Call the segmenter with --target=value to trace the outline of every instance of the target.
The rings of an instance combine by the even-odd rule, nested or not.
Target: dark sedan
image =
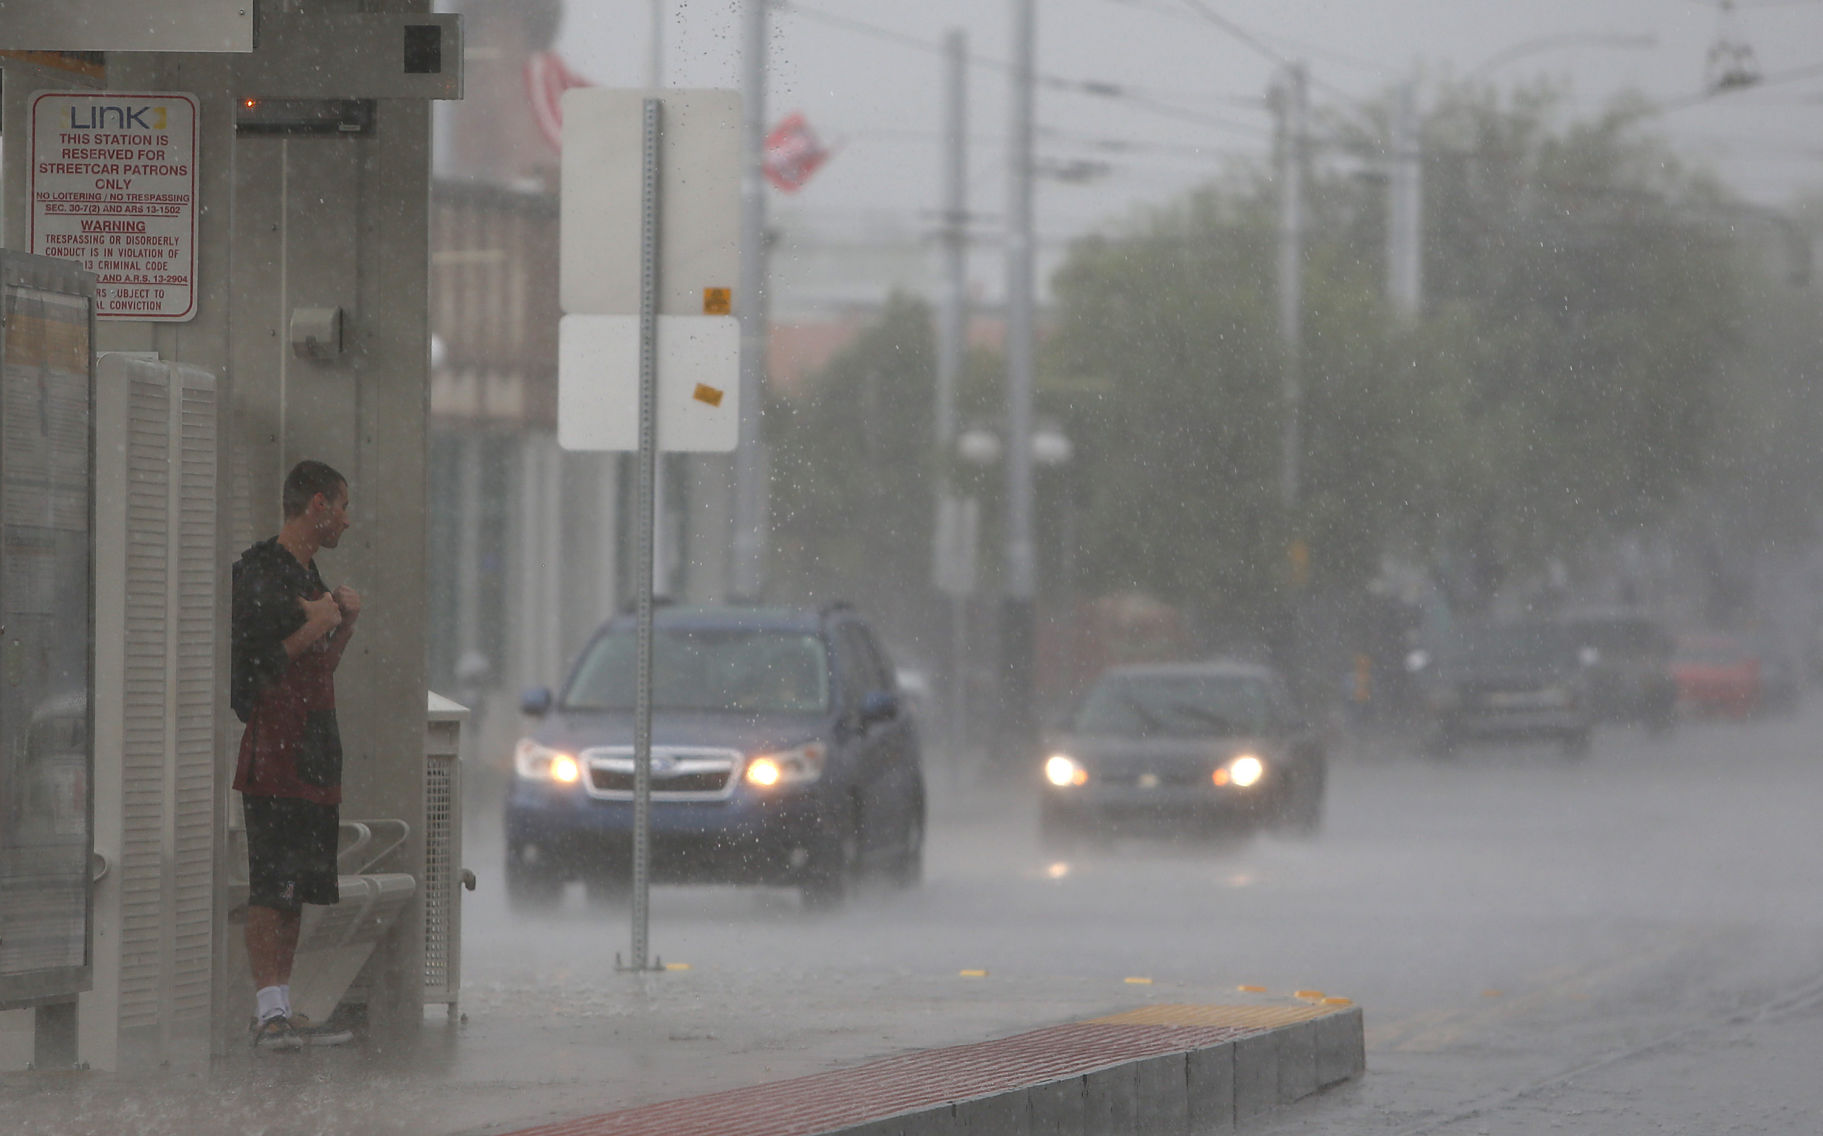
[[[1281,680],[1270,668],[1249,664],[1219,663],[1125,665],[1105,671],[1072,714],[1066,731],[1050,741],[1042,769],[1041,837],[1049,847],[1063,846],[1082,836],[1104,836],[1127,830],[1202,832],[1281,826],[1308,833],[1320,825],[1326,773],[1325,749],[1296,710]]]

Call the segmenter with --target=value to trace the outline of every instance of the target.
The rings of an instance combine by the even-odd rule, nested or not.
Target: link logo
[[[139,130],[162,131],[166,129],[167,117],[166,107],[146,104],[141,105],[89,103],[67,107],[65,128],[71,130]]]

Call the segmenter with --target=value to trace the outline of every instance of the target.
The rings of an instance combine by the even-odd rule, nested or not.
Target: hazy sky
[[[1463,75],[1516,46],[1559,35],[1655,37],[1652,47],[1557,46],[1513,58],[1484,73],[1502,85],[1550,75],[1571,83],[1574,111],[1594,113],[1614,94],[1630,89],[1667,101],[1702,91],[1707,57],[1725,25],[1709,0],[1038,0],[1038,69],[1048,76],[1119,83],[1143,100],[1115,100],[1043,88],[1037,100],[1041,156],[1110,159],[1117,169],[1089,185],[1041,184],[1038,206],[1040,237],[1053,242],[1195,184],[1230,154],[1265,154],[1271,126],[1261,100],[1277,64],[1194,10],[1202,6],[1261,39],[1272,54],[1308,61],[1316,107],[1370,98],[1405,74]],[[971,68],[971,207],[991,226],[1004,211],[1007,74],[992,64],[1009,59],[1010,0],[792,0],[772,14],[769,119],[800,109],[839,153],[800,194],[773,198],[781,215],[823,231],[928,227],[938,198],[941,59],[935,49],[946,28],[962,27],[983,64]],[[1741,0],[1732,25],[1770,79],[1816,67],[1818,75],[1722,97],[1664,116],[1662,130],[1692,162],[1711,165],[1746,197],[1775,206],[1823,182],[1823,0]],[[644,77],[652,14],[649,0],[571,0],[560,47],[576,68],[607,85],[639,85]],[[736,0],[662,0],[668,85],[738,86],[741,20]],[[1146,143],[1149,150],[1115,154],[1095,150],[1100,138]],[[869,24],[902,40],[837,23]]]

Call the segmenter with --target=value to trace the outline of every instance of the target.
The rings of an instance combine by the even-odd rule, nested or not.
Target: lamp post
[[[1000,657],[995,668],[1003,726],[999,739],[1011,749],[1031,739],[1035,634],[1036,556],[1028,554],[1025,624],[1009,633],[1002,627]],[[1000,430],[976,425],[958,434],[954,448],[960,461],[983,472],[1002,463],[1017,464],[1018,454],[1011,454]],[[1072,460],[1074,445],[1055,423],[1041,422],[1028,427],[1023,457],[1028,469],[1054,469]],[[956,663],[952,671],[953,697],[959,707],[963,704],[962,665],[967,656],[964,621],[959,620],[954,648]],[[1064,572],[1073,586],[1074,546],[1074,500],[1067,503],[1064,524]],[[953,547],[967,546],[972,557],[973,539],[945,541]],[[1020,571],[1020,564],[1002,564],[1003,575]],[[964,502],[970,520],[976,515],[971,500]],[[1029,498],[1024,522],[1029,526],[1031,517]],[[972,580],[972,565],[966,575]]]

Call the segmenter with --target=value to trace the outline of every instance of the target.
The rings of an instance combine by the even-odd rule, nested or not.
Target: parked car
[[[1575,612],[1562,618],[1585,665],[1585,676],[1591,713],[1598,720],[1640,723],[1656,733],[1671,729],[1676,720],[1677,686],[1670,667],[1676,639],[1661,623],[1645,613],[1626,609]]]
[[[1468,741],[1519,741],[1543,739],[1556,741],[1569,757],[1588,753],[1594,721],[1589,701],[1587,668],[1596,656],[1578,643],[1568,627],[1550,620],[1499,621],[1465,627],[1432,650],[1417,650],[1408,664],[1420,681],[1426,712],[1424,720],[1426,748],[1440,756],[1450,756]]]
[[[837,905],[865,871],[876,870],[900,886],[920,881],[925,827],[925,793],[917,731],[874,633],[854,609],[839,605],[823,610],[732,608],[662,608],[654,616],[650,871],[654,882],[714,882],[797,886],[808,906]],[[611,900],[624,892],[630,882],[633,820],[636,625],[630,616],[607,623],[584,648],[560,692],[528,690],[521,708],[540,722],[518,745],[505,812],[508,899],[521,910],[554,903],[565,881],[581,878],[592,895]]]
[[[1104,672],[1084,695],[1061,734],[1048,740],[1042,771],[1041,838],[1048,847],[1067,846],[1082,836],[1099,836],[1138,827],[1181,833],[1277,826],[1313,833],[1321,822],[1327,769],[1324,744],[1296,708],[1280,676],[1265,666],[1231,662],[1120,665]]]
[[[1722,635],[1690,636],[1679,641],[1672,666],[1681,705],[1691,713],[1747,717],[1762,706],[1762,673],[1759,659],[1741,640]]]

